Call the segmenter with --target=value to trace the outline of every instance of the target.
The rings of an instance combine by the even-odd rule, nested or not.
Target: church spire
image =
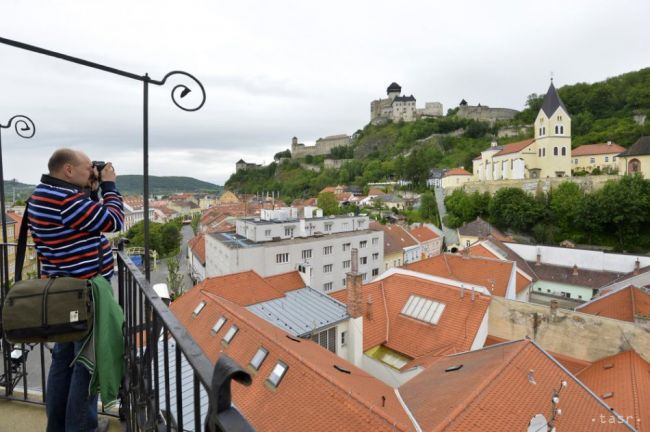
[[[543,100],[542,109],[548,118],[552,116],[560,106],[568,116],[569,114],[560,97],[553,83],[553,79],[551,76],[551,82],[548,90]]]

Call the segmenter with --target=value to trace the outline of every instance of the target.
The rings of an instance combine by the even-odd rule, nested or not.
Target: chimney
[[[640,271],[640,262],[638,258],[637,258],[635,262],[635,265],[633,273],[634,275],[638,275]]]
[[[558,300],[553,299],[550,303],[550,316],[552,321],[555,321],[556,315],[557,317],[557,312],[559,305],[559,304]]]
[[[460,298],[463,299],[465,294],[465,289],[464,285],[461,284],[460,289]]]
[[[362,316],[362,278],[358,271],[358,249],[353,248],[351,252],[351,271],[346,276],[347,302],[347,311],[351,318],[358,318]]]
[[[610,146],[612,145],[612,142],[611,141],[607,141],[607,145]]]
[[[373,318],[373,302],[372,297],[370,294],[368,297],[366,311],[366,317],[368,320],[372,320]]]
[[[471,301],[474,301],[475,299],[475,291],[474,287],[472,287],[471,292]]]
[[[491,147],[493,148],[498,146],[498,144],[496,140],[493,140],[491,143]]]
[[[541,251],[538,247],[536,258],[536,266],[540,266],[542,265],[541,258]]]
[[[573,269],[572,275],[574,276],[578,276],[578,269],[577,265],[574,264]]]

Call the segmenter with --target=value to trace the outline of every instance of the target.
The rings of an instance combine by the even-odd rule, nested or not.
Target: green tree
[[[194,235],[197,235],[201,218],[201,214],[200,213],[196,213],[192,216],[191,225]]]
[[[284,158],[291,158],[291,153],[289,149],[284,150],[286,151],[279,152],[274,155],[274,160],[277,162]]]
[[[621,180],[607,183],[601,191],[603,208],[610,217],[610,225],[617,238],[620,247],[625,248],[629,245],[633,245],[642,233],[647,233],[650,220],[650,182],[639,175],[630,176],[626,175]]]
[[[500,227],[509,227],[517,231],[521,231],[526,232],[535,225],[540,218],[543,210],[534,198],[522,190],[517,188],[503,188],[496,192],[489,204],[489,212],[491,222]]]
[[[420,200],[420,204],[419,213],[422,218],[429,221],[435,222],[437,218],[437,207],[435,198],[432,191],[427,191],[421,195]]]
[[[550,199],[550,221],[561,230],[561,233],[565,235],[575,228],[578,217],[578,213],[581,206],[584,195],[580,188],[576,183],[570,182],[562,182],[557,189],[552,191]]]
[[[339,213],[339,206],[334,193],[330,192],[322,192],[317,196],[318,205],[323,211],[324,215],[335,215]]]
[[[169,289],[172,300],[178,297],[182,294],[183,290],[183,276],[180,272],[180,268],[178,260],[174,258],[170,258],[166,261],[168,270],[167,279],[166,278],[168,289]]]

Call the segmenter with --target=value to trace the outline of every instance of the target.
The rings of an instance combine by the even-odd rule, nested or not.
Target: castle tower
[[[395,97],[400,96],[401,92],[401,86],[395,82],[393,82],[388,86],[387,91],[387,95],[392,101]]]
[[[534,124],[534,135],[537,146],[537,166],[540,178],[571,176],[571,118],[558,93],[552,81],[544,98],[543,103]]]

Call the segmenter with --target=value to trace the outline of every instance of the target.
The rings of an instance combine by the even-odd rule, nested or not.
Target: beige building
[[[626,150],[618,155],[619,175],[640,173],[646,179],[650,179],[650,135],[642,137],[634,144]]]
[[[241,203],[239,199],[233,192],[229,191],[224,191],[218,200],[218,204],[234,204]]]
[[[474,180],[479,181],[510,179],[560,177],[571,176],[571,119],[552,82],[534,123],[534,138],[502,146],[493,141],[491,147],[481,153],[473,162]]]
[[[443,189],[452,188],[456,188],[461,186],[465,183],[472,180],[473,178],[472,174],[467,171],[464,168],[460,167],[458,168],[450,169],[443,174],[441,181],[441,185]]]
[[[605,143],[583,145],[573,149],[571,153],[572,159],[572,169],[575,171],[584,171],[591,172],[595,169],[599,169],[602,171],[614,171],[618,170],[617,155],[625,151],[625,148],[610,141]]]

